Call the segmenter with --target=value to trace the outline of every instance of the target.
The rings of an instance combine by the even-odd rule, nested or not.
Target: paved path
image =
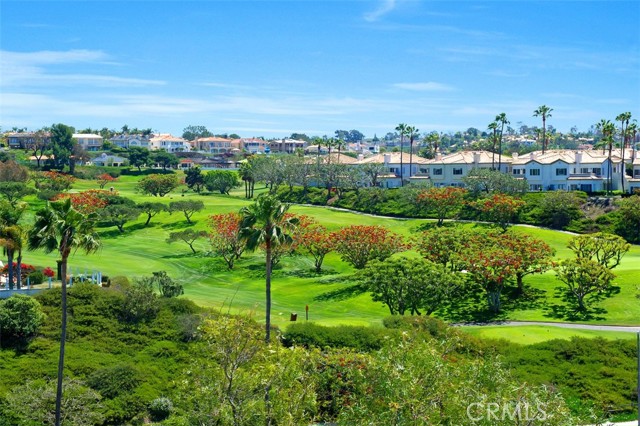
[[[462,323],[450,324],[454,326],[475,326],[479,327],[486,326],[548,326],[572,329],[579,329],[601,331],[608,331],[631,332],[636,333],[640,332],[640,326],[625,326],[603,325],[578,324],[574,323],[550,322],[522,321],[502,321],[500,322],[474,323]]]

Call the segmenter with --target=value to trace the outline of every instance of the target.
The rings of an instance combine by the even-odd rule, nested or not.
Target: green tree
[[[253,198],[255,183],[254,168],[252,158],[254,157],[249,157],[249,158],[241,162],[238,172],[240,179],[244,182],[245,190],[245,198],[249,199]]]
[[[144,282],[148,285],[153,286],[157,286],[159,292],[162,296],[166,298],[170,298],[177,297],[185,293],[182,285],[169,277],[166,271],[159,271],[153,272],[151,277],[145,277],[137,281]]]
[[[55,417],[55,426],[60,426],[63,385],[65,348],[67,325],[67,268],[68,258],[72,250],[80,249],[89,254],[97,251],[100,246],[99,236],[94,232],[95,218],[92,214],[85,215],[77,211],[72,207],[70,198],[62,201],[48,203],[46,207],[36,212],[34,227],[29,231],[28,244],[30,250],[42,249],[47,253],[57,250],[60,257],[60,262],[62,286],[62,296],[61,300],[62,318],[56,398]]]
[[[400,136],[400,170],[401,186],[405,185],[404,184],[403,173],[403,148],[404,138],[407,134],[408,125],[404,123],[399,123],[395,128],[396,131],[399,132]]]
[[[196,193],[200,193],[204,185],[204,177],[200,168],[201,167],[192,167],[187,169],[185,173],[186,177],[185,178],[185,183],[189,189],[193,189]]]
[[[619,265],[623,257],[630,249],[631,245],[625,241],[622,237],[616,235],[605,233],[595,233],[593,234],[581,235],[573,237],[569,242],[568,248],[573,251],[576,257],[580,259],[586,259],[595,261],[603,267],[609,269],[613,269]]]
[[[133,167],[137,167],[140,172],[142,167],[148,165],[150,158],[150,153],[148,149],[141,147],[130,147],[128,150],[128,154],[129,164]]]
[[[160,213],[169,210],[165,204],[158,202],[143,202],[136,205],[140,212],[147,215],[147,218],[144,226],[148,226],[152,217]]]
[[[631,243],[640,243],[640,195],[634,195],[628,198],[624,198],[616,202],[618,209],[617,215],[619,219],[616,225],[616,233],[624,237]]]
[[[627,144],[629,122],[632,116],[630,112],[625,112],[620,114],[616,117],[616,121],[621,121],[621,129],[620,134],[621,138],[620,142],[621,154],[621,165],[622,169],[621,174],[621,189],[624,193],[625,189],[625,178],[626,174],[625,165],[625,152]]]
[[[191,216],[196,213],[202,211],[205,207],[203,202],[199,200],[182,200],[180,201],[170,202],[169,207],[169,213],[178,212],[182,212],[187,220],[187,223],[192,224]]]
[[[205,237],[208,235],[206,231],[197,231],[191,228],[189,228],[184,230],[175,232],[171,232],[169,236],[166,241],[168,243],[172,243],[177,241],[181,241],[187,244],[194,254],[196,254],[196,251],[193,245],[197,239],[201,237]]]
[[[210,137],[214,135],[204,126],[200,125],[190,125],[185,127],[183,131],[182,138],[191,141],[200,138]]]
[[[463,279],[444,266],[422,259],[411,259],[404,257],[398,257],[379,261],[371,261],[358,275],[360,280],[372,295],[372,300],[382,302],[389,308],[391,315],[403,315],[408,311],[413,315],[421,315],[422,309],[428,316],[450,299],[462,287]]]
[[[546,123],[547,118],[551,117],[551,113],[553,109],[545,105],[542,105],[536,109],[533,114],[534,117],[542,117],[542,130],[541,128],[542,136],[542,151],[543,155],[547,148],[547,144],[546,131],[547,128]]]
[[[602,266],[599,262],[586,258],[579,257],[574,259],[565,259],[556,269],[557,278],[567,286],[567,292],[576,301],[578,310],[585,311],[586,307],[585,298],[590,295],[595,295],[600,294],[608,289],[615,276],[607,267]]]
[[[172,153],[166,152],[165,150],[156,152],[153,156],[153,161],[161,166],[164,171],[169,168],[173,168],[178,167],[179,161],[176,155]]]
[[[461,271],[464,267],[464,258],[463,254],[466,244],[471,238],[474,232],[461,226],[457,225],[452,227],[434,228],[420,233],[412,239],[413,245],[424,258],[432,262],[440,264],[447,267],[452,271]]]
[[[73,158],[74,146],[76,142],[73,138],[74,128],[63,124],[53,124],[50,129],[51,135],[51,150],[53,155],[56,168],[62,171],[65,166],[69,166],[69,170],[70,174],[73,174],[75,170],[75,162]]]
[[[528,184],[526,180],[517,179],[510,175],[496,170],[492,170],[485,168],[474,168],[462,179],[466,189],[468,189],[472,196],[477,197],[484,193],[498,192],[509,195],[523,194],[528,191]]]
[[[111,204],[98,211],[100,219],[112,225],[116,226],[120,233],[124,233],[124,225],[128,222],[136,220],[140,216],[141,212],[135,205],[117,204]]]
[[[297,223],[297,218],[284,219],[285,215],[288,209],[288,205],[281,203],[276,197],[271,195],[261,194],[252,205],[242,208],[240,212],[242,218],[240,235],[242,239],[246,240],[246,248],[250,251],[254,251],[263,244],[265,251],[266,278],[265,282],[266,300],[266,334],[265,341],[270,342],[271,314],[271,288],[272,254],[274,246],[292,243],[291,233]]]
[[[164,196],[179,186],[179,181],[176,175],[172,174],[151,174],[141,179],[136,185],[136,189],[144,194],[161,197]]]
[[[502,112],[496,116],[495,121],[500,125],[499,140],[499,146],[498,151],[499,155],[498,166],[498,171],[502,172],[501,166],[502,164],[501,160],[502,156],[502,143],[503,139],[504,127],[510,123],[507,118],[506,113]]]
[[[575,192],[557,191],[549,191],[544,193],[543,197],[540,199],[534,212],[538,224],[555,229],[563,229],[572,221],[585,217],[581,209],[582,200]]]
[[[21,294],[15,294],[4,300],[0,300],[0,339],[8,337],[12,338],[23,339],[35,335],[38,329],[44,322],[45,316],[38,301],[31,297]]]
[[[21,165],[14,161],[6,161],[4,162],[0,162],[0,182],[14,182],[27,183],[30,177],[28,168]]]
[[[239,187],[238,174],[233,171],[217,170],[215,171],[211,171],[206,174],[204,179],[206,187],[208,191],[219,191],[220,193],[229,195],[230,190],[238,186]]]

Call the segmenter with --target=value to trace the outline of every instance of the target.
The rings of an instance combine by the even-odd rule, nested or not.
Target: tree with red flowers
[[[498,237],[498,244],[502,247],[508,248],[517,255],[514,265],[516,281],[519,293],[522,294],[524,290],[523,285],[523,278],[527,275],[537,273],[542,273],[550,269],[554,266],[553,258],[556,251],[545,242],[529,235],[510,231]]]
[[[107,191],[89,190],[76,193],[62,193],[53,197],[52,201],[56,201],[60,200],[69,199],[74,209],[84,214],[88,214],[95,213],[107,206],[108,202],[102,194]]]
[[[465,197],[468,193],[467,189],[455,187],[432,187],[417,194],[416,201],[418,205],[426,210],[435,212],[438,222],[438,226],[442,226],[444,219],[455,215],[465,204]]]
[[[112,176],[107,173],[105,173],[98,176],[97,176],[96,180],[99,185],[100,189],[104,189],[105,186],[110,183],[117,181],[117,178],[116,178]]]
[[[36,188],[40,190],[46,190],[58,192],[66,191],[70,189],[75,181],[75,179],[72,175],[51,171],[43,172],[35,173],[33,176]]]
[[[229,213],[212,215],[209,219],[209,239],[214,253],[224,259],[229,269],[233,269],[235,261],[239,259],[244,251],[246,244],[245,240],[240,238],[240,226],[242,218],[239,213],[231,212]]]
[[[337,252],[340,253],[342,259],[352,265],[357,269],[363,269],[369,261],[375,259],[382,261],[394,254],[406,250],[407,246],[401,236],[392,232],[386,228],[378,225],[351,225],[332,233],[331,235],[335,242]]]
[[[434,229],[430,229],[419,234],[412,239],[413,245],[424,258],[432,262],[440,264],[447,267],[452,271],[458,271],[462,269],[463,262],[461,256],[466,244],[474,232],[461,226],[453,226]]]
[[[326,255],[335,249],[335,241],[331,234],[327,232],[326,228],[310,217],[305,215],[298,216],[299,222],[297,228],[297,238],[302,249],[302,251],[310,255],[314,258],[314,265],[317,273],[321,272],[324,259]]]
[[[518,213],[526,203],[522,200],[502,193],[494,193],[489,196],[473,203],[473,206],[482,212],[486,220],[495,224],[501,228],[505,232],[510,224]]]

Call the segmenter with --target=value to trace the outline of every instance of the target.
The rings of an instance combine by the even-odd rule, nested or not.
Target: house
[[[640,194],[640,151],[635,151],[632,153],[633,157],[633,164],[632,162],[633,167],[632,176],[627,180],[628,184],[628,191],[631,193],[636,193]]]
[[[73,134],[73,139],[75,139],[79,145],[87,151],[99,151],[102,147],[103,141],[103,137],[99,135],[93,134]]]
[[[98,166],[108,166],[119,167],[124,166],[127,160],[126,158],[114,155],[107,155],[106,153],[102,153],[97,157],[91,160],[91,164]]]
[[[241,138],[241,145],[243,150],[252,154],[260,153],[264,154],[270,152],[269,142],[259,138]]]
[[[401,175],[407,182],[414,176],[428,174],[428,169],[426,165],[429,160],[415,155],[412,156],[408,153],[386,153],[374,155],[366,158],[362,158],[353,163],[354,166],[369,164],[380,164],[388,171],[382,177],[381,181],[383,187],[390,188],[396,188],[401,186]]]
[[[204,138],[198,138],[192,141],[192,146],[196,151],[217,154],[227,154],[241,152],[242,148],[242,139],[232,139],[220,137],[206,137]]]
[[[412,174],[411,181],[418,181],[428,179],[433,185],[438,187],[447,186],[464,186],[463,178],[467,176],[472,169],[481,168],[500,170],[506,173],[510,172],[511,164],[511,158],[504,155],[500,158],[498,154],[486,151],[460,151],[447,155],[443,155],[438,153],[434,159],[424,160],[420,171]]]
[[[51,142],[50,138],[51,136],[50,132],[12,132],[6,134],[7,143],[10,148],[17,149],[31,149],[36,143],[41,142],[47,145]]]
[[[307,142],[302,140],[290,139],[285,138],[285,139],[270,141],[269,146],[271,152],[290,153],[294,153],[297,149],[303,150],[307,146]]]
[[[182,152],[187,152],[191,151],[191,144],[183,138],[177,137],[170,134],[159,134],[153,136],[149,141],[149,150],[164,150],[169,153]]]
[[[131,147],[139,147],[149,149],[150,135],[133,134],[135,135],[124,134],[113,136],[109,141],[112,144],[121,148],[127,149]]]

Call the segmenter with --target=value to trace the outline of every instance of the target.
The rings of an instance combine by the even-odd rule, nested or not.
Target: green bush
[[[40,326],[44,321],[45,317],[40,304],[37,300],[26,295],[20,294],[15,294],[4,300],[0,300],[0,330],[3,336],[13,338],[21,339],[29,337],[35,334]]]
[[[340,326],[328,327],[322,326],[312,323],[297,323],[289,326],[283,336],[283,344],[286,346],[299,346],[325,348],[325,347],[338,348],[352,348],[361,351],[370,351],[380,349],[383,344],[384,336],[390,334],[384,330],[372,327],[348,326]]]
[[[164,397],[160,397],[153,400],[149,405],[149,413],[152,421],[161,421],[165,419],[170,416],[173,411],[173,405],[172,401],[168,398]]]
[[[28,277],[30,285],[35,285],[44,283],[45,277],[42,271],[35,271],[28,275]]]
[[[87,383],[91,388],[99,392],[103,397],[111,399],[123,394],[131,393],[137,387],[140,382],[139,373],[137,369],[130,365],[126,364],[116,365],[117,366],[103,368],[95,371],[87,377]]]

